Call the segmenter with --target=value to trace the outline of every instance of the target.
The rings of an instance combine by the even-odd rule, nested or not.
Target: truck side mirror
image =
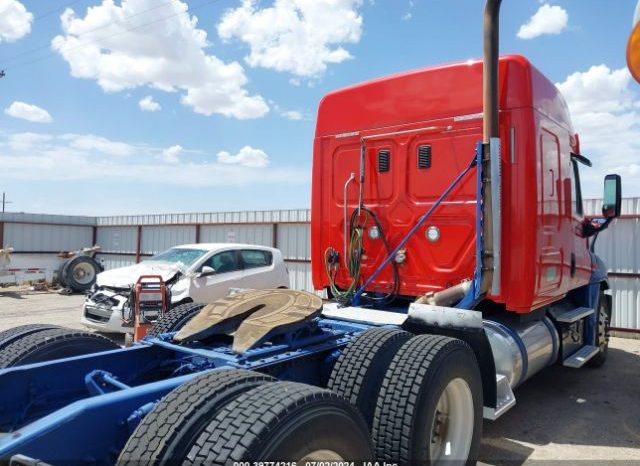
[[[616,174],[610,174],[605,176],[604,183],[604,189],[602,213],[605,218],[614,218],[620,216],[621,210],[621,177]]]
[[[201,271],[199,275],[199,277],[204,277],[213,275],[216,273],[214,268],[213,268],[209,266],[203,266]]]

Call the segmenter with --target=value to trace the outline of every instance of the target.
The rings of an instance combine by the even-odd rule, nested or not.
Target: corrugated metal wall
[[[102,250],[109,253],[135,254],[137,246],[137,227],[133,226],[128,227],[124,226],[118,226],[116,227],[98,227],[96,240],[97,244],[101,246]]]
[[[196,242],[196,226],[181,226],[171,225],[169,226],[145,226],[141,228],[141,248],[140,253],[144,255],[149,255],[158,253],[176,245],[194,243]]]
[[[78,248],[78,245],[85,247],[92,245],[93,227],[89,226],[42,225],[36,224],[6,223],[4,227],[4,244],[17,250],[31,252],[52,252],[64,250],[73,250]]]
[[[100,254],[96,257],[102,264],[104,266],[105,270],[109,270],[126,266],[133,265],[136,263],[135,255]]]
[[[614,220],[607,230],[599,234],[595,247],[595,251],[606,263],[609,271],[611,291],[613,296],[614,308],[612,319],[612,327],[640,330],[640,198],[623,199],[621,217]],[[585,205],[585,214],[594,216],[601,215],[602,207],[602,200],[586,200]]]
[[[98,217],[96,221],[97,226],[142,225],[198,224],[234,224],[279,223],[301,223],[310,222],[311,214],[309,209],[295,209],[293,210],[253,211],[220,212],[200,213],[166,214],[122,216]]]
[[[309,224],[282,224],[278,226],[277,247],[281,250],[285,259],[296,261],[311,261],[311,251],[310,228]]]
[[[230,212],[99,217],[60,216],[33,214],[0,214],[0,245],[11,246],[18,252],[56,252],[62,250],[73,250],[92,245],[94,235],[97,243],[103,248],[98,257],[108,269],[129,265],[177,244],[200,242],[238,242],[271,246],[275,243],[282,251],[290,271],[291,287],[298,289],[312,290],[310,263],[310,210]],[[599,236],[595,250],[609,266],[615,309],[612,323],[615,327],[640,330],[640,198],[623,199],[622,217],[615,220],[609,228]],[[589,215],[600,215],[601,200],[586,200],[585,213]],[[29,266],[37,266],[32,260]],[[32,254],[34,258],[42,255]]]
[[[226,224],[221,225],[202,226],[200,229],[200,243],[231,243],[235,242],[268,246],[273,246],[273,224],[261,224],[239,225]]]

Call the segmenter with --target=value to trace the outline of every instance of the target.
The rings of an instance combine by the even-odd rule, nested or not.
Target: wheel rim
[[[473,436],[474,420],[474,409],[472,392],[467,382],[461,378],[454,378],[444,389],[438,401],[431,430],[431,435],[429,448],[431,461],[458,460],[467,460]]]
[[[608,316],[606,311],[606,307],[602,302],[599,306],[598,323],[598,342],[601,349],[604,350],[608,346],[609,336],[607,329],[608,327]]]
[[[336,462],[340,462],[345,460],[340,454],[332,450],[324,449],[316,450],[308,453],[302,458],[297,462],[300,463],[305,464],[305,462],[315,462],[322,461],[329,462],[327,461]]]
[[[88,263],[84,262],[85,263],[80,263],[74,266],[72,273],[74,280],[78,283],[84,285],[91,283],[95,277],[95,271],[92,265]]]

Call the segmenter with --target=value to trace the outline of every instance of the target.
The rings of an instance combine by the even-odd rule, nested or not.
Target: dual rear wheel
[[[339,461],[351,458],[373,459],[373,451],[367,428],[357,409],[341,397],[327,390],[293,382],[280,382],[269,376],[247,370],[221,369],[200,376],[178,387],[161,400],[136,428],[121,453],[117,465],[137,465],[141,463],[152,465],[200,465],[204,464],[225,465],[231,462],[260,461]]]
[[[481,377],[474,353],[466,343],[458,339],[432,335],[415,336],[399,330],[375,329],[362,333],[347,346],[336,363],[329,382],[330,388],[348,399],[358,407],[367,420],[375,447],[375,460],[405,464],[409,463],[432,464],[474,464],[479,449],[482,429],[482,390]]]
[[[122,451],[117,464],[191,465],[254,461],[294,461],[299,464],[316,461],[384,461],[396,463],[453,464],[473,463],[479,448],[482,423],[482,390],[479,370],[473,351],[461,340],[438,336],[416,336],[400,330],[374,329],[358,335],[342,352],[331,373],[327,389],[291,382],[281,382],[267,375],[239,369],[220,369],[199,376],[172,391],[138,425]]]

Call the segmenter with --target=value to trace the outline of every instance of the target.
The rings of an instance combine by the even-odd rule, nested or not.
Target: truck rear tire
[[[179,330],[206,305],[205,304],[191,303],[188,303],[177,306],[164,315],[151,327],[147,333],[147,336],[156,336],[165,333],[175,332]]]
[[[378,328],[365,331],[354,338],[342,352],[333,369],[329,379],[327,388],[344,397],[360,410],[369,428],[372,424],[376,403],[384,375],[392,359],[403,344],[413,336],[410,332],[398,330]]]
[[[244,392],[263,384],[276,381],[273,377],[248,370],[230,369],[221,369],[199,376],[169,392],[145,417],[136,428],[124,447],[118,459],[117,465],[137,466],[142,463],[146,465],[167,465],[179,464],[186,456],[190,448],[209,422],[225,405]]]
[[[8,329],[0,332],[0,350],[2,350],[9,345],[22,338],[35,333],[47,330],[62,328],[56,325],[40,324],[27,324]]]
[[[482,427],[482,387],[480,371],[474,354],[470,347],[462,340],[434,335],[421,335],[413,338],[404,344],[393,359],[383,381],[375,412],[372,434],[376,448],[376,460],[383,461],[423,464],[430,464],[453,460],[469,464],[475,464],[480,444]]]
[[[44,330],[23,337],[5,347],[0,353],[0,368],[29,364],[111,350],[121,348],[117,344],[107,338],[97,334],[78,330],[60,328],[58,329]]]
[[[607,360],[610,333],[611,311],[609,303],[608,296],[601,292],[599,298],[597,312],[596,344],[599,348],[599,353],[590,360],[587,364],[590,367],[601,367]]]
[[[235,461],[274,461],[297,462],[300,466],[307,461],[314,462],[367,461],[373,458],[371,440],[362,416],[347,400],[327,390],[295,382],[276,382],[260,386],[241,395],[227,405],[214,417],[193,446],[183,464],[198,465],[204,464],[227,465]]]

